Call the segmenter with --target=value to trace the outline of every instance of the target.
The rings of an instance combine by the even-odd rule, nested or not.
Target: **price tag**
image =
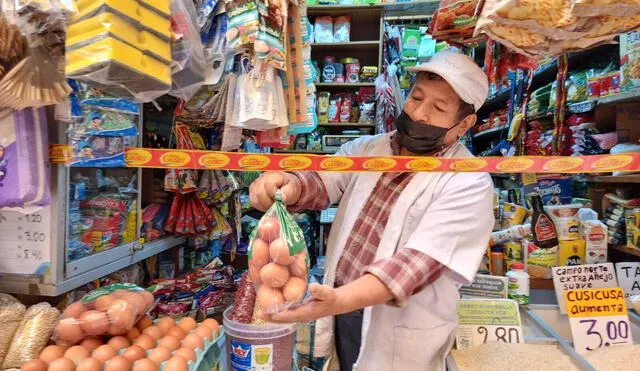
[[[524,341],[518,303],[512,300],[504,299],[487,300],[485,299],[461,299],[458,303],[457,310],[459,321],[459,327],[456,336],[456,341],[458,349],[466,349],[481,345],[488,342],[523,343]]]
[[[574,346],[578,353],[583,354],[601,347],[621,345],[629,345],[633,343],[623,290],[619,288],[599,288],[595,289],[571,290],[565,292],[565,300],[569,317]]]
[[[50,265],[51,257],[51,245],[50,241],[51,225],[50,221],[51,211],[49,206],[42,208],[10,208],[0,209],[0,246],[4,247],[0,251],[0,273],[9,274],[43,275]]]
[[[462,298],[476,297],[480,297],[502,299],[506,299],[508,292],[508,281],[506,277],[486,275],[477,274],[471,284],[471,285],[462,286],[459,290],[459,292]]]
[[[602,288],[610,288],[618,286],[613,264],[611,263],[604,263],[600,264],[589,264],[574,266],[564,266],[552,268],[553,279],[555,291],[559,305],[560,312],[567,315],[567,308],[564,299],[564,293],[568,290]]]
[[[629,297],[640,294],[640,262],[621,262],[615,264],[616,272],[619,284],[619,285],[624,291],[627,305],[631,304]]]

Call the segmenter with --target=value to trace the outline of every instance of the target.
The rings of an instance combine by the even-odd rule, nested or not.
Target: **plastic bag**
[[[572,12],[579,16],[593,16],[610,15],[614,16],[619,15],[624,15],[626,16],[640,14],[640,2],[633,0],[610,0],[606,1],[592,0],[572,0],[573,4]]]
[[[58,344],[67,345],[73,345],[91,336],[112,335],[124,335],[134,326],[136,322],[152,308],[154,303],[154,298],[152,294],[135,285],[127,283],[120,283],[96,289],[85,295],[78,302],[74,302],[65,309],[59,322],[55,329],[54,338]]]
[[[257,227],[252,233],[249,251],[249,276],[256,286],[257,295],[256,300],[257,305],[264,313],[271,314],[283,311],[291,305],[300,302],[306,293],[309,262],[304,235],[293,216],[287,211],[282,199],[281,193],[277,191],[274,203],[261,219]]]
[[[254,43],[254,49],[257,58],[278,69],[286,69],[285,62],[286,54],[284,45],[285,43],[284,39],[286,34],[285,26],[285,22],[287,18],[287,6],[288,2],[279,0],[267,0],[263,1],[258,1],[258,7],[260,23],[258,34]]]
[[[334,19],[333,32],[333,42],[337,43],[348,42],[350,41],[350,35],[351,17],[347,15],[343,16],[339,16]]]
[[[14,336],[3,363],[3,368],[18,368],[30,360],[37,358],[47,343],[60,316],[60,312],[55,308],[51,307],[48,303],[39,303],[28,308]]]
[[[314,30],[314,41],[317,43],[334,43],[333,22],[333,18],[326,16],[322,17],[318,17],[315,19]]]
[[[226,10],[228,17],[228,29],[226,33],[227,46],[232,49],[240,49],[244,46],[252,44],[255,40],[259,30],[259,16],[256,1],[252,0],[225,0]]]
[[[0,363],[1,365],[8,351],[13,338],[23,319],[26,310],[25,306],[12,296],[5,294],[0,294]]]

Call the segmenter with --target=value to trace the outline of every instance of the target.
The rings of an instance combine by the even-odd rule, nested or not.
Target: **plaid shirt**
[[[383,173],[374,188],[357,219],[339,260],[336,272],[336,287],[349,283],[367,273],[373,274],[387,286],[394,296],[393,305],[402,306],[406,304],[407,299],[438,279],[444,272],[444,266],[424,253],[410,248],[400,248],[389,258],[374,261],[376,252],[393,206],[401,193],[413,177],[414,173]],[[306,209],[326,209],[330,203],[327,191],[319,175],[313,171],[296,173],[302,184],[302,196],[292,208],[297,210]],[[393,144],[394,153],[399,152]]]

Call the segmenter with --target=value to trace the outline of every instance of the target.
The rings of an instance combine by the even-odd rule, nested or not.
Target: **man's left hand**
[[[308,322],[341,313],[338,303],[338,296],[335,289],[328,286],[316,284],[310,284],[309,289],[310,297],[301,305],[277,314],[272,315],[267,318],[270,322],[281,323]]]

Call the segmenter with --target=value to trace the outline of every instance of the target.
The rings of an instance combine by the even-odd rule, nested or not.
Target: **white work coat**
[[[419,173],[414,176],[398,198],[391,212],[376,253],[376,260],[391,257],[398,248],[416,249],[436,260],[448,268],[443,276],[421,291],[410,297],[405,307],[382,305],[364,308],[361,353],[353,370],[368,371],[445,370],[445,358],[453,343],[457,326],[456,306],[459,287],[472,281],[485,251],[494,222],[493,213],[493,183],[488,173]],[[356,220],[381,175],[377,172],[344,173],[338,172],[320,172],[332,204],[339,201],[340,205],[329,236],[324,284],[334,286],[337,264]],[[364,137],[344,145],[337,155],[352,156],[392,156],[391,134]],[[316,324],[314,353],[319,356],[330,356],[334,346],[334,318],[329,317],[318,320]],[[456,143],[441,156],[454,158],[473,157],[462,144]]]

